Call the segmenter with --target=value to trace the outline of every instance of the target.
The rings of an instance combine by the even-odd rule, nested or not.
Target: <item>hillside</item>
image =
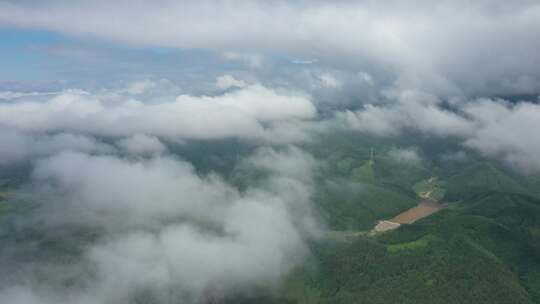
[[[527,193],[527,190],[515,180],[502,171],[491,164],[483,162],[466,168],[459,173],[448,178],[445,186],[447,189],[446,198],[450,201],[455,201],[469,198],[481,193],[493,192],[510,193]]]
[[[540,201],[528,196],[491,192],[438,213],[411,225],[406,225],[397,230],[371,238],[359,236],[352,242],[314,243],[315,263],[293,276],[286,290],[299,303],[516,303],[540,303],[540,212]],[[315,295],[319,301],[310,301],[306,295]]]

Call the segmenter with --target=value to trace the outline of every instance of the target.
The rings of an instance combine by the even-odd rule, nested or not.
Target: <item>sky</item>
[[[262,58],[268,56],[280,63],[313,62],[345,70],[361,70],[380,80],[390,79],[400,86],[412,86],[430,89],[440,94],[532,94],[538,87],[538,71],[534,68],[538,63],[538,4],[534,1],[514,1],[510,4],[500,1],[461,1],[434,3],[427,1],[394,1],[390,4],[382,4],[375,1],[338,1],[331,3],[314,1],[161,1],[157,4],[151,1],[46,1],[1,1],[1,14],[3,59],[11,63],[2,72],[2,80],[65,80],[82,79],[88,82],[100,77],[105,81],[117,80],[135,73],[159,77],[174,74],[215,71],[227,65],[227,58],[241,59],[251,68],[262,64]]]
[[[87,86],[104,86],[110,83],[156,77],[180,78],[179,74],[188,74],[201,69],[201,65],[212,65],[212,61],[216,62],[220,59],[208,51],[179,50],[160,47],[136,47],[129,45],[124,45],[93,39],[85,39],[47,30],[38,30],[3,27],[0,31],[0,49],[2,69],[0,73],[0,83],[18,82],[20,85],[27,84],[29,89],[37,83],[49,83],[53,85],[66,87],[70,85]]]
[[[308,243],[325,229],[314,213],[311,196],[321,161],[300,147],[331,133],[350,132],[391,139],[406,134],[458,143],[459,152],[439,156],[457,159],[476,154],[524,176],[540,175],[540,142],[537,132],[540,128],[540,2],[524,0],[434,1],[421,0],[407,1],[201,0],[197,1],[103,0],[0,0],[0,172],[23,168],[30,170],[21,193],[42,202],[36,215],[21,222],[22,227],[37,227],[70,238],[69,232],[84,228],[99,232],[97,240],[84,247],[77,263],[62,266],[46,260],[24,267],[14,262],[27,248],[14,245],[9,254],[0,257],[0,267],[21,267],[0,281],[0,303],[129,303],[142,290],[163,304],[179,297],[187,303],[200,303],[208,294],[225,296],[255,287],[276,285],[283,276],[309,256]],[[224,142],[249,147],[233,164],[236,173],[257,177],[257,181],[240,187],[214,169],[203,172],[176,152],[201,143],[210,145]],[[388,155],[399,162],[422,163],[419,147],[395,147]],[[75,288],[66,289],[61,280],[74,276],[81,279]],[[35,273],[45,273],[54,279],[44,283]]]

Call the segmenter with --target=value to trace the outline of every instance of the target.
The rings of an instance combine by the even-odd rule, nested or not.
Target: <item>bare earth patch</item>
[[[375,235],[375,234],[396,229],[400,227],[400,224],[392,221],[382,220],[380,220],[375,227],[371,230],[369,234],[371,235]]]
[[[417,206],[410,209],[389,220],[392,222],[402,224],[410,224],[420,219],[428,216],[442,209],[444,207],[440,203],[431,201],[421,201]]]

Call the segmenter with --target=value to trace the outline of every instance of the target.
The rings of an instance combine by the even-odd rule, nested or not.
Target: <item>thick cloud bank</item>
[[[155,101],[139,100],[129,96],[109,96],[73,90],[65,91],[45,100],[34,100],[30,98],[13,102],[0,104],[0,125],[30,132],[72,132],[103,136],[130,136],[134,134],[144,134],[175,139],[216,139],[233,137],[250,139],[269,140],[280,139],[286,141],[302,140],[301,134],[287,134],[279,124],[312,119],[316,114],[316,109],[308,97],[288,92],[281,92],[256,84],[234,90],[215,96],[201,96],[181,95],[172,100],[167,99]]]
[[[128,154],[137,155],[146,155],[159,154],[165,152],[167,148],[157,137],[153,136],[149,136],[141,134],[136,134],[132,136],[118,141],[117,145]]]
[[[303,125],[314,123],[318,112],[307,95],[242,82],[231,76],[218,78],[219,94],[198,96],[184,94],[175,96],[152,91],[159,85],[152,81],[138,81],[125,89],[94,91],[68,90],[50,95],[24,94],[10,96],[0,104],[0,169],[22,163],[32,168],[29,184],[20,192],[23,199],[36,203],[35,210],[19,219],[17,234],[38,226],[47,238],[59,234],[59,243],[76,248],[77,255],[68,257],[73,251],[60,249],[52,261],[35,252],[34,263],[22,265],[19,256],[24,256],[26,245],[14,243],[0,257],[3,269],[21,267],[0,281],[0,303],[131,303],[135,301],[201,303],[261,288],[267,289],[276,286],[285,275],[310,255],[305,242],[319,230],[310,205],[313,172],[317,166],[315,159],[298,148],[288,147],[286,143],[305,140],[310,135]],[[216,173],[198,174],[193,166],[172,153],[171,145],[188,145],[185,140],[227,140],[232,138],[259,145],[280,143],[279,148],[259,148],[251,155],[237,161],[241,170],[260,173],[261,177],[239,190]]]
[[[97,241],[88,245],[73,267],[81,269],[86,279],[80,288],[49,286],[64,273],[55,263],[48,268],[50,278],[46,281],[25,277],[0,291],[0,303],[126,303],[147,298],[160,303],[167,303],[181,299],[187,303],[219,298],[254,287],[267,287],[276,284],[293,267],[299,264],[308,253],[304,242],[315,230],[316,225],[309,212],[310,180],[315,163],[312,157],[294,147],[279,151],[263,148],[246,161],[247,167],[269,173],[259,186],[240,192],[215,175],[198,176],[190,164],[170,157],[129,160],[113,156],[96,156],[75,152],[66,152],[42,159],[36,165],[33,175],[35,187],[32,193],[45,202],[32,221],[45,221],[41,229],[67,228],[74,230],[81,228],[106,232]],[[268,162],[280,161],[283,165],[269,167]]]
[[[536,93],[540,87],[540,74],[537,68],[540,62],[540,6],[537,1],[426,1],[346,1],[217,1],[213,0],[195,1],[130,1],[80,1],[49,0],[45,1],[0,1],[0,23],[30,28],[45,29],[83,36],[89,35],[109,40],[141,45],[183,48],[199,48],[223,51],[234,50],[242,52],[285,52],[349,66],[363,66],[375,71],[388,70],[398,78],[397,86],[427,88],[446,93],[464,92],[480,94],[493,93],[499,94]]]

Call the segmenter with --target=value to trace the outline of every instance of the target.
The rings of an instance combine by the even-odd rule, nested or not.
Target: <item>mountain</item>
[[[285,288],[290,296],[300,303],[476,303],[540,303],[540,201],[529,196],[517,194],[501,194],[497,192],[489,192],[468,201],[457,204],[439,213],[410,225],[404,225],[400,229],[374,237],[358,235],[355,239],[341,242],[322,242],[313,244],[314,262],[293,275]],[[311,301],[308,297],[315,297],[320,301]]]
[[[524,194],[528,192],[520,183],[502,171],[491,164],[484,162],[465,168],[463,171],[456,174],[447,179],[445,186],[447,190],[446,197],[447,201],[456,201],[470,198],[482,193],[492,192],[507,193],[515,193]]]

